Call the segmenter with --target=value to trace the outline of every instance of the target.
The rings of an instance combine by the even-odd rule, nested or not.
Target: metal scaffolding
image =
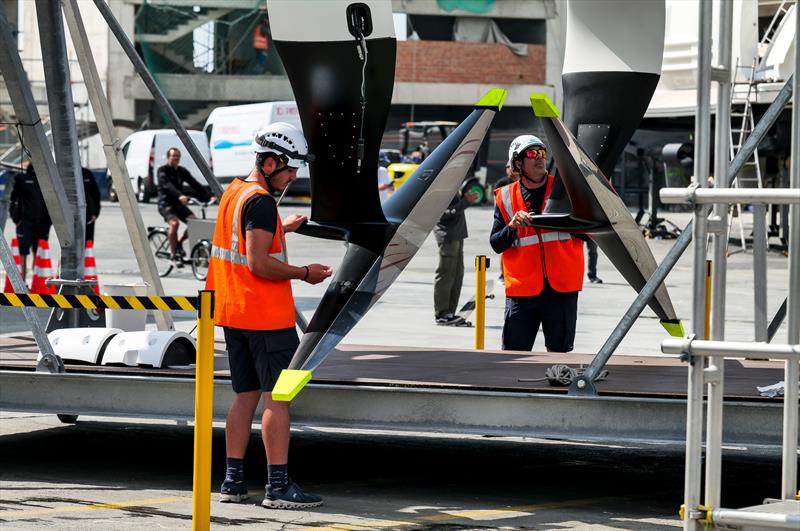
[[[700,48],[698,97],[695,171],[696,183],[688,189],[663,189],[660,196],[664,202],[693,204],[694,244],[693,335],[685,339],[669,339],[662,342],[663,353],[681,355],[688,363],[685,491],[682,517],[685,530],[697,530],[730,525],[767,527],[783,529],[800,525],[800,515],[793,504],[797,504],[798,388],[800,364],[800,110],[795,103],[792,115],[791,188],[774,190],[752,189],[725,189],[731,179],[721,182],[722,189],[705,190],[708,145],[702,132],[702,117],[708,110],[705,94],[710,80],[703,72],[710,70],[710,63],[703,61],[703,50],[710,51],[711,2],[700,2]],[[785,360],[781,499],[776,502],[786,504],[785,513],[720,508],[724,357]],[[768,338],[757,335],[754,343],[724,342],[725,284],[728,204],[749,203],[763,209],[766,204],[790,204],[790,217],[787,345],[773,345],[765,343]],[[714,277],[712,283],[711,313],[713,317],[712,341],[702,340],[704,318],[707,314],[704,280],[708,232],[714,236]],[[766,275],[766,245],[754,247],[755,292],[767,290],[759,278]],[[706,440],[706,484],[704,500],[701,504],[703,426],[703,386],[708,384]],[[726,122],[718,117],[716,153],[717,169],[727,158],[728,148],[719,138],[719,127]],[[800,40],[795,39],[795,73],[800,72]],[[723,2],[722,25],[729,21],[728,4]],[[800,88],[796,74],[790,81],[795,95]],[[719,109],[727,108],[721,98],[730,91],[720,89]],[[730,46],[729,35],[723,35],[722,50]],[[726,72],[719,71],[719,80],[730,77],[730,69]],[[714,204],[714,214],[710,216],[706,204]],[[738,170],[734,161],[731,169],[735,175]]]

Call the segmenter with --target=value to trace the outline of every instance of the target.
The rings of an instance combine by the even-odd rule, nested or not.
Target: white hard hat
[[[308,144],[302,132],[293,125],[283,122],[275,122],[260,130],[256,134],[252,144],[255,153],[274,153],[286,158],[288,166],[297,168],[315,159],[308,151]]]
[[[546,149],[546,145],[537,137],[533,135],[520,135],[511,142],[508,152],[508,162],[513,166],[513,160],[530,148],[536,146],[540,146]]]

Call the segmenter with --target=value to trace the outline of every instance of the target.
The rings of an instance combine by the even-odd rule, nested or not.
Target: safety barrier
[[[213,398],[214,336],[214,291],[202,290],[197,297],[173,296],[109,296],[87,295],[48,295],[13,293],[0,293],[0,306],[69,309],[160,310],[164,311],[177,310],[197,311],[196,370],[195,391],[195,419],[193,483],[193,507],[192,530],[206,530],[210,528],[211,455]]]

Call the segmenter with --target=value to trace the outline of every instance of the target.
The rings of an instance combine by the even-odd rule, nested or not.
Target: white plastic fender
[[[54,330],[47,335],[55,353],[64,361],[79,362],[98,365],[102,359],[104,351],[110,340],[123,331],[117,328],[65,328]],[[38,361],[43,357],[39,352]]]
[[[154,331],[122,332],[115,336],[109,344],[103,357],[102,365],[119,364],[130,366],[145,365],[159,368],[174,365],[188,365],[195,362],[195,341],[188,333],[177,331]]]

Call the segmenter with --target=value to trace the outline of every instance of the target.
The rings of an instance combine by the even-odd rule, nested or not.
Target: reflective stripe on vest
[[[212,257],[238,265],[247,265],[247,259],[246,255],[233,251],[233,249],[238,249],[239,237],[239,216],[243,201],[248,198],[248,194],[261,188],[259,185],[252,185],[241,191],[238,197],[234,212],[232,223],[231,250],[216,246],[212,246],[211,255]],[[280,251],[276,253],[269,253],[270,256],[283,262],[287,262],[287,256],[284,236],[281,232],[280,243]]]
[[[247,253],[244,243],[244,220],[242,211],[249,199],[259,194],[268,195],[267,191],[255,183],[235,179],[227,188],[220,201],[213,240],[206,287],[216,291],[215,320],[220,326],[246,330],[277,330],[295,327],[295,316],[291,283],[289,279],[273,280],[254,274],[247,265]],[[282,226],[277,224],[268,248],[258,251],[285,262],[286,246]]]
[[[215,246],[212,246],[211,257],[232,263],[238,265],[247,265],[247,256],[242,254],[232,252],[230,250]],[[282,250],[278,253],[270,253],[269,256],[277,259],[286,262],[286,255],[285,248],[282,240]]]
[[[572,237],[571,233],[561,232],[544,232],[539,236],[535,235],[519,238],[514,242],[513,246],[518,247],[523,247],[554,241],[569,241]]]
[[[501,188],[502,200],[502,206],[508,218],[509,223],[513,216],[513,211],[509,185]]]

